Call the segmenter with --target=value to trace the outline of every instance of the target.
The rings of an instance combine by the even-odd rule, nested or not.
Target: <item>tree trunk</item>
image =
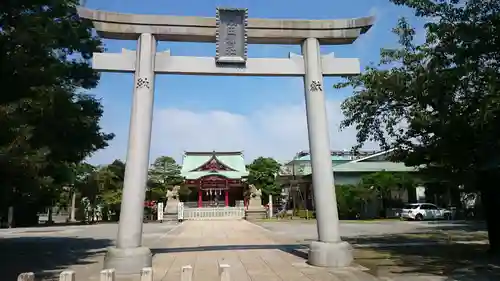
[[[76,191],[73,190],[71,198],[71,206],[70,219],[69,217],[70,222],[75,222],[76,220],[75,216],[76,210]]]
[[[52,203],[50,207],[48,210],[48,218],[47,223],[49,224],[53,224],[53,210]]]
[[[14,208],[13,206],[9,206],[8,208],[8,212],[7,219],[8,228],[13,228],[14,226]]]
[[[483,207],[483,213],[486,221],[489,241],[490,246],[489,253],[496,256],[500,255],[500,224],[497,223],[497,218],[496,214],[498,210],[497,206],[499,201],[500,195],[500,190],[498,186],[497,186],[500,182],[500,177],[495,172],[497,171],[490,171],[481,173],[478,182],[478,188],[481,192],[481,199]]]

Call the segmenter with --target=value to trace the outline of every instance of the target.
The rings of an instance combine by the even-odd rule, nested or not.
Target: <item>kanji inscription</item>
[[[223,9],[219,8],[217,11],[217,21],[216,60],[217,63],[228,64],[245,64],[247,57],[246,23],[247,17],[247,13],[246,9]]]
[[[149,89],[150,87],[150,83],[148,79],[146,78],[139,78],[137,81],[136,88],[138,89],[145,88]]]
[[[313,92],[319,91],[323,91],[321,82],[316,80],[313,80],[310,85],[310,91]]]

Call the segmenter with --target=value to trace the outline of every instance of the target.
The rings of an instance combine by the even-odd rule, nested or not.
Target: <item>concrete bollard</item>
[[[191,265],[186,265],[181,268],[181,281],[192,281],[193,279],[193,269]]]
[[[100,281],[115,281],[115,270],[113,269],[105,269],[100,272]]]
[[[153,281],[153,269],[150,267],[146,267],[148,268],[143,268],[140,273],[140,281]]]
[[[33,272],[24,272],[26,273],[22,273],[18,275],[17,281],[34,281],[35,276]]]
[[[75,272],[70,270],[67,270],[62,272],[59,277],[59,281],[75,281]]]
[[[229,269],[230,271],[230,266],[227,264],[219,264],[219,280],[222,281],[230,281],[230,274]]]

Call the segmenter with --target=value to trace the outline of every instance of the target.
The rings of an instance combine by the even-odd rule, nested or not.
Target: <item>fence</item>
[[[218,264],[219,281],[230,281],[230,266],[227,264]],[[181,272],[180,281],[193,281],[193,269],[191,265],[186,265],[181,268]],[[100,281],[115,281],[115,269],[107,269],[100,272]],[[153,268],[143,268],[140,273],[140,281],[153,281]],[[59,276],[59,281],[76,281],[76,275],[74,271],[68,271],[63,271]],[[35,281],[35,274],[31,272],[26,273],[22,273],[18,276],[17,281]],[[84,281],[81,279],[77,280],[80,281]]]
[[[212,201],[202,201],[201,203],[201,207],[205,208],[206,207],[224,207],[224,202],[220,202],[216,203]],[[190,201],[192,202],[183,202],[185,207],[194,208],[198,208],[199,206],[199,202],[194,202]]]
[[[179,205],[178,212],[178,220],[204,220],[227,219],[243,219],[245,216],[245,207],[217,207],[195,208],[190,208]]]

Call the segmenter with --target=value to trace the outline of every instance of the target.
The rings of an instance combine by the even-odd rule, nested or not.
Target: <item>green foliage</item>
[[[73,166],[73,172],[74,190],[79,193],[85,204],[88,211],[94,212],[100,209],[104,220],[110,219],[106,215],[111,214],[115,220],[119,218],[120,209],[124,184],[126,164],[119,160],[115,160],[111,164],[95,167],[86,163],[82,163]],[[180,168],[171,157],[163,156],[158,158],[152,166],[148,182],[150,190],[149,194],[153,196],[147,200],[165,200],[166,190],[182,182],[180,175]],[[179,193],[180,196],[188,196],[192,191],[181,186]],[[149,213],[151,208],[146,208]]]
[[[296,216],[300,218],[307,219],[315,219],[315,212],[310,210],[303,209],[299,209],[294,211],[294,216]]]
[[[192,189],[184,185],[181,185],[178,192],[180,201],[184,201],[182,202],[188,201],[189,198],[193,191]]]
[[[249,172],[248,183],[255,186],[256,188],[261,189],[262,193],[266,195],[270,194],[273,195],[281,195],[281,189],[278,183],[277,178],[278,172],[279,174],[280,165],[277,161],[271,158],[259,157],[253,161],[250,165],[246,165]]]
[[[491,250],[500,254],[500,228],[495,226],[495,207],[500,196],[498,188],[492,183],[500,180],[499,158],[500,148],[500,70],[500,1],[439,1],[417,0],[390,0],[394,3],[412,8],[417,16],[432,18],[426,25],[426,42],[420,46],[414,43],[415,32],[405,19],[401,19],[393,32],[399,37],[400,48],[382,50],[379,64],[368,67],[362,75],[347,78],[346,82],[338,84],[337,88],[354,87],[354,95],[343,103],[342,110],[346,118],[342,123],[342,127],[355,126],[358,130],[357,138],[360,146],[368,140],[378,141],[384,148],[395,148],[395,160],[405,162],[408,166],[421,166],[424,174],[430,176],[433,183],[443,183],[456,187],[460,185],[481,191],[487,217]]]
[[[377,199],[377,194],[375,190],[367,188],[362,185],[352,185],[348,184],[346,185],[336,185],[336,194],[339,214],[339,218],[344,219],[355,219],[359,217],[363,212],[365,206],[370,202]]]
[[[122,192],[123,188],[125,172],[125,163],[119,160],[115,160],[112,164],[102,167],[98,170],[95,176],[95,179],[100,187],[99,191],[100,191],[102,203],[110,207],[110,209],[117,210],[121,203]]]
[[[342,126],[356,126],[359,131],[357,137],[360,144],[368,140],[378,141],[385,147],[397,148],[396,159],[413,166],[422,165],[458,184],[475,180],[478,170],[498,167],[498,156],[500,152],[500,130],[498,126],[500,119],[500,63],[499,38],[500,6],[499,1],[468,1],[463,4],[456,4],[418,0],[393,0],[398,4],[414,8],[419,16],[434,17],[435,20],[426,24],[427,42],[419,47],[413,41],[415,32],[403,18],[393,32],[399,37],[400,47],[395,49],[382,49],[380,63],[376,66],[369,66],[361,76],[349,78],[336,87],[354,86],[354,95],[343,103],[342,109],[346,117]]]
[[[365,175],[361,178],[360,184],[364,187],[368,189],[373,189],[378,191],[382,197],[390,197],[391,190],[392,191],[400,188],[398,185],[397,179],[394,173],[388,172],[378,172]]]
[[[151,167],[149,171],[149,178],[148,185],[151,191],[152,198],[149,198],[154,200],[165,199],[166,194],[167,190],[171,190],[174,186],[183,184],[183,179],[180,172],[181,168],[172,157],[166,156],[159,156],[154,162]]]
[[[75,170],[77,173],[75,177],[79,180],[75,185],[75,191],[79,193],[85,204],[79,206],[82,208],[86,207],[89,211],[96,212],[100,207],[104,220],[108,220],[108,211],[112,214],[119,214],[122,194],[125,169],[125,165],[121,160],[116,160],[110,164],[97,167],[84,163],[80,164]]]
[[[97,84],[99,77],[89,64],[92,52],[101,51],[101,41],[92,35],[91,23],[81,20],[77,15],[75,7],[77,0],[56,0],[54,1],[1,1],[0,6],[0,84],[10,86],[0,97],[0,184],[0,213],[5,210],[6,206],[24,204],[23,211],[32,212],[25,206],[30,204],[42,208],[53,203],[62,191],[62,186],[71,183],[71,166],[81,161],[96,151],[105,147],[113,135],[102,133],[99,124],[102,113],[102,107],[99,101],[81,91],[94,88]]]
[[[402,172],[391,172],[381,171],[364,175],[361,179],[360,183],[364,188],[373,189],[377,191],[381,197],[386,198],[390,197],[392,191],[407,190],[416,187],[419,182],[415,175],[411,175],[410,173]]]

